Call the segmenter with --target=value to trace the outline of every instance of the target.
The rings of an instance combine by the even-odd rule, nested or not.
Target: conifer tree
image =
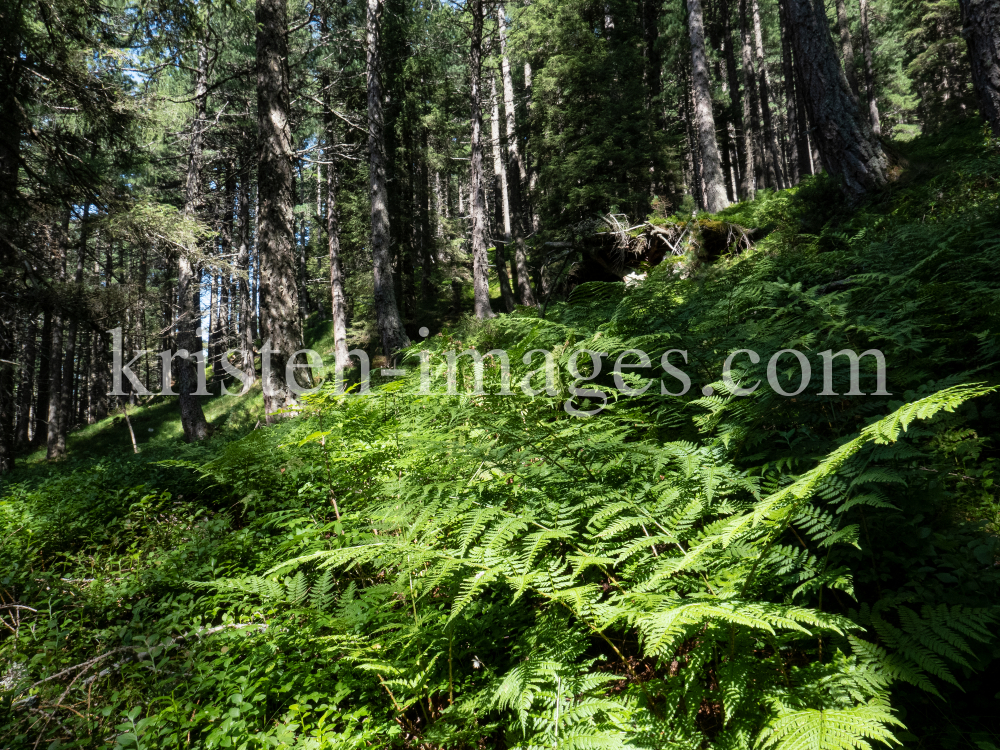
[[[711,213],[717,212],[729,205],[726,193],[723,173],[716,136],[707,58],[705,51],[704,28],[701,0],[688,0],[689,28],[692,62],[691,72],[694,106],[694,112],[701,155],[701,160],[705,190],[704,208]]]

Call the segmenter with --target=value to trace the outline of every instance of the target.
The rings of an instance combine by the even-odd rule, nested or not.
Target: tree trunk
[[[522,198],[526,219],[530,214],[530,226],[525,226],[525,232],[529,235],[528,228],[532,233],[540,231],[540,222],[536,206],[537,200],[536,193],[538,178],[538,171],[536,165],[532,164],[528,154],[527,145],[525,145],[525,153],[524,158],[528,176],[526,193]],[[532,113],[533,73],[530,62],[526,61],[524,65],[525,95],[525,109],[529,126],[530,126]],[[527,304],[522,298],[522,304]]]
[[[2,309],[0,313],[0,475],[14,469],[14,415],[15,411],[14,374],[15,367],[12,363],[14,359],[15,317],[12,310]]]
[[[200,273],[195,268],[188,252],[181,250],[178,254],[176,341],[177,347],[188,352],[188,357],[178,357],[178,401],[183,432],[188,442],[199,441],[208,437],[209,429],[199,398],[196,394],[198,380],[197,363],[193,355],[202,351],[202,340],[198,332],[201,324]],[[184,215],[191,218],[196,216],[200,206],[200,181],[202,162],[203,139],[208,85],[208,52],[206,39],[198,39],[198,68],[195,72],[195,112],[188,155]]]
[[[52,346],[53,315],[47,309],[44,313],[39,350],[39,367],[38,382],[32,415],[33,424],[31,438],[32,445],[37,445],[41,443],[42,435],[47,433],[47,414],[51,373],[50,367]]]
[[[327,182],[326,227],[330,271],[331,303],[331,312],[334,342],[335,363],[337,368],[348,367],[348,349],[346,339],[346,326],[347,310],[342,273],[338,207],[337,202],[338,173],[335,150],[336,140],[335,122],[330,99],[330,86],[328,78],[324,76],[325,106],[325,127],[327,162]],[[325,28],[327,21],[324,16],[323,23]]]
[[[530,273],[527,266],[525,239],[531,223],[524,198],[524,190],[529,181],[525,155],[522,150],[516,129],[515,102],[511,68],[507,52],[505,7],[502,3],[497,7],[498,29],[501,51],[501,64],[506,128],[507,164],[507,181],[511,212],[511,229],[514,248],[513,267],[518,299],[522,305],[533,306],[537,304],[530,282]],[[526,80],[530,93],[530,66],[525,62]]]
[[[495,242],[495,261],[503,304],[507,312],[513,312],[515,303],[507,268],[505,249],[511,238],[511,223],[506,174],[502,152],[502,144],[500,130],[500,115],[496,79],[491,78],[491,101],[492,107],[491,128],[493,159],[493,187],[497,234],[503,233],[504,240]]]
[[[291,139],[287,42],[286,0],[257,0],[256,9],[257,32],[256,54],[258,120],[258,180],[257,253],[260,260],[260,309],[262,330],[270,345],[271,368],[266,380],[262,380],[266,418],[269,424],[279,418],[276,412],[295,405],[295,394],[285,378],[287,365],[302,342],[301,321],[299,317],[293,221],[294,197],[294,147]],[[301,387],[310,387],[313,381],[305,369],[294,369],[295,379]]]
[[[859,96],[858,81],[855,66],[853,45],[850,33],[849,21],[847,16],[845,0],[836,0],[836,8],[845,75],[852,91],[857,99]]]
[[[58,443],[60,453],[64,454],[66,450],[66,442],[67,434],[75,413],[73,407],[73,398],[76,387],[76,347],[78,336],[80,315],[73,314],[70,320],[67,335],[63,368],[61,404],[60,410],[61,414]],[[80,246],[77,255],[77,263],[74,276],[74,287],[79,290],[82,286],[84,258],[89,227],[87,225],[90,207],[89,202],[85,202],[81,230]]]
[[[776,133],[773,125],[770,107],[770,85],[763,43],[758,0],[752,0],[752,6],[758,75],[759,79],[759,89],[763,126],[763,134],[766,151],[765,161],[768,174],[769,183],[778,189],[783,189],[787,186],[781,167],[781,162]]]
[[[421,126],[421,157],[420,161],[421,177],[419,184],[420,218],[421,237],[420,242],[422,272],[421,277],[421,298],[425,308],[431,308],[435,302],[436,294],[433,279],[433,273],[435,250],[434,233],[431,228],[430,197],[431,190],[430,181],[430,169],[428,149],[429,135],[427,126]]]
[[[63,415],[62,407],[63,347],[63,325],[62,316],[53,313],[49,373],[47,447],[46,455],[47,459],[60,458],[65,452],[65,438],[60,442]],[[68,206],[63,211],[62,230],[57,241],[56,276],[60,281],[65,281],[70,210]]]
[[[471,198],[474,310],[477,319],[487,319],[494,316],[490,306],[488,274],[488,257],[486,239],[485,185],[483,163],[482,124],[482,37],[484,16],[483,11],[483,0],[471,0],[469,7],[472,14],[472,31],[470,45],[471,171]]]
[[[726,195],[724,179],[716,137],[708,67],[705,49],[703,18],[701,0],[688,0],[690,41],[692,58],[691,74],[696,124],[701,153],[702,171],[705,187],[704,204],[707,211],[714,214],[730,205]]]
[[[28,445],[28,439],[31,405],[34,392],[34,378],[36,366],[37,350],[37,335],[38,331],[36,315],[32,313],[29,317],[25,329],[20,355],[20,376],[17,389],[17,403],[16,424],[14,436],[14,446],[21,447]]]
[[[782,44],[782,56],[785,102],[789,145],[788,154],[788,178],[791,187],[800,182],[803,175],[808,173],[808,156],[805,129],[804,114],[799,106],[799,99],[797,95],[787,15],[784,6],[779,5],[779,15]]]
[[[744,107],[737,70],[735,47],[732,30],[731,11],[728,0],[721,0],[720,8],[723,24],[723,40],[726,68],[727,81],[730,97],[730,107],[729,120],[732,124],[735,132],[735,143],[738,160],[738,168],[734,168],[734,172],[739,174],[737,191],[741,200],[746,199],[750,190],[745,177],[746,173],[752,174],[752,153],[744,119]]]
[[[747,0],[739,0],[742,75],[744,91],[743,104],[743,117],[745,125],[745,167],[740,191],[745,200],[754,198],[758,184],[758,172],[762,172],[761,168],[762,164],[760,145],[760,123],[757,90],[757,77],[754,64],[748,21]]]
[[[383,0],[367,0],[366,27],[367,57],[366,61],[370,190],[371,206],[371,240],[373,260],[375,309],[382,346],[387,361],[395,362],[398,351],[410,344],[402,324],[393,287],[386,182],[386,166],[384,146],[383,101],[380,77],[380,17]]]
[[[256,380],[254,345],[253,306],[251,301],[250,278],[250,186],[251,178],[248,160],[245,155],[241,155],[240,160],[241,167],[237,197],[237,211],[239,219],[239,233],[237,257],[239,308],[239,346],[241,350],[241,370],[252,378],[251,383]]]
[[[994,135],[1000,137],[1000,3],[995,0],[960,0],[963,19],[962,36],[966,39],[974,86],[983,118],[990,124]]]
[[[815,139],[824,167],[828,172],[842,180],[842,188],[850,201],[856,201],[887,184],[887,159],[866,118],[862,115],[838,60],[825,18],[811,0],[783,0],[787,3],[798,80],[801,84],[811,125],[815,128]]]
[[[875,90],[875,85],[872,48],[869,31],[868,14],[868,6],[869,0],[860,0],[860,18],[866,85],[870,124],[875,135],[881,135],[880,117]]]

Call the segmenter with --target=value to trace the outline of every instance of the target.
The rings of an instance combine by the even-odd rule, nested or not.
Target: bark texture
[[[533,306],[537,304],[531,285],[525,246],[525,237],[529,232],[531,220],[527,212],[524,197],[524,189],[529,180],[524,153],[517,137],[513,81],[511,67],[507,53],[505,8],[502,3],[498,7],[498,29],[501,51],[501,62],[508,159],[507,165],[509,197],[511,209],[511,230],[514,247],[513,265],[517,296],[522,305]],[[525,62],[526,84],[530,87],[531,78],[529,65]]]
[[[712,214],[729,206],[725,188],[724,176],[716,137],[707,59],[705,49],[703,14],[700,0],[688,0],[689,20],[688,18],[692,60],[691,74],[696,124],[701,153],[702,173],[704,184],[704,208]]]
[[[495,241],[495,262],[503,304],[507,312],[513,312],[515,302],[507,269],[507,263],[505,255],[505,248],[510,241],[511,233],[510,210],[500,131],[500,116],[496,82],[494,77],[491,81],[491,104],[492,108],[491,127],[491,134],[493,158],[493,183],[495,222],[497,234],[502,230],[504,241]]]
[[[758,172],[762,172],[762,153],[760,147],[760,118],[756,70],[748,20],[747,0],[739,0],[739,8],[742,74],[744,91],[743,108],[745,151],[745,163],[740,188],[740,192],[744,199],[753,199],[758,185]]]
[[[493,317],[489,299],[488,258],[486,239],[486,216],[482,134],[482,57],[483,5],[482,0],[472,0],[469,5],[472,15],[472,31],[470,44],[471,176],[471,198],[474,310],[477,319],[487,319]]]
[[[781,160],[776,131],[773,125],[770,107],[770,83],[764,49],[758,0],[752,0],[753,18],[757,68],[759,79],[758,87],[759,91],[762,116],[764,145],[766,152],[765,160],[769,184],[778,189],[783,189],[787,187],[781,164]]]
[[[821,5],[817,8],[811,0],[784,0],[787,4],[798,80],[802,85],[806,109],[815,134],[813,141],[818,149],[824,168],[842,181],[842,187],[849,200],[856,201],[886,185],[887,159],[866,117],[862,115],[839,62]]]
[[[963,19],[962,35],[967,41],[969,59],[971,64],[973,82],[982,115],[990,125],[994,135],[1000,137],[1000,0],[960,0]]]
[[[859,89],[855,64],[853,44],[850,32],[849,20],[847,14],[845,0],[836,0],[836,8],[845,76],[855,97],[859,97]]]
[[[253,327],[252,323],[253,315],[250,288],[250,245],[251,239],[249,198],[251,177],[249,173],[249,166],[245,161],[241,161],[241,165],[237,195],[238,234],[237,243],[238,292],[239,306],[239,348],[241,352],[241,370],[252,377],[251,383],[256,381]]]
[[[287,17],[286,0],[256,0],[256,62],[259,148],[258,157],[258,207],[256,248],[260,263],[260,306],[263,337],[270,342],[271,366],[266,381],[262,379],[266,415],[269,422],[275,419],[275,412],[295,404],[295,395],[285,380],[286,367],[292,355],[302,344],[301,322],[299,317],[293,220],[294,198],[293,146],[289,120],[289,76],[287,56]],[[307,387],[312,383],[306,370],[298,369],[294,371],[300,385]]]
[[[198,331],[201,319],[200,298],[200,272],[197,272],[188,253],[181,251],[178,255],[178,262],[176,340],[178,348],[188,352],[188,357],[179,357],[175,360],[178,367],[178,396],[181,421],[185,439],[189,442],[205,439],[209,435],[208,425],[197,392],[197,364],[190,356],[202,351],[202,341]],[[200,186],[207,91],[208,53],[205,41],[200,39],[198,50],[198,65],[195,75],[195,113],[188,155],[184,214],[193,218],[197,213],[200,203]]]
[[[860,0],[860,19],[866,84],[867,100],[869,112],[869,118],[873,131],[877,135],[881,135],[880,116],[875,91],[873,60],[872,47],[870,37],[868,17],[868,0]]]
[[[380,75],[380,19],[383,0],[367,0],[366,27],[366,58],[369,165],[371,210],[371,239],[374,279],[374,296],[377,320],[384,354],[389,362],[394,362],[398,351],[410,343],[401,320],[395,295],[389,241],[389,220],[386,181],[386,164],[384,140],[383,103]]]
[[[720,8],[723,24],[723,40],[727,80],[730,98],[730,107],[729,120],[733,126],[738,166],[734,171],[738,174],[737,189],[739,199],[747,199],[747,186],[745,182],[745,174],[752,171],[752,164],[748,167],[748,150],[750,146],[744,118],[744,98],[741,94],[741,89],[738,76],[730,6],[728,0],[721,0]],[[752,163],[752,150],[750,157]]]

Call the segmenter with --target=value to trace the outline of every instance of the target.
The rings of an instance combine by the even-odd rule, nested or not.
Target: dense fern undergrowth
[[[848,210],[823,178],[731,208],[720,218],[759,230],[755,249],[679,273],[670,261],[652,269],[641,285],[587,284],[539,316],[521,313],[435,335],[409,351],[410,376],[376,385],[369,395],[338,396],[330,383],[278,427],[221,433],[201,447],[168,446],[18,471],[0,498],[0,747],[243,748],[878,748],[1000,748],[1000,509],[996,487],[1000,360],[1000,154],[973,125],[907,145],[908,167],[879,202]],[[623,396],[606,371],[586,385],[610,396],[594,418],[567,415],[567,361],[580,348],[608,353],[611,363],[625,350],[687,350],[692,389],[684,396],[660,395],[661,370],[632,369],[624,381],[644,394]],[[507,350],[515,384],[529,373],[521,355],[544,348],[557,358],[556,394],[500,396],[498,359],[486,359],[484,395],[477,395],[467,357],[453,395],[420,393],[419,352],[430,352],[436,390],[445,390],[445,354]],[[879,348],[886,356],[888,396],[818,396],[823,350]],[[753,348],[762,362],[740,359],[740,381],[765,380],[766,361],[780,349],[799,349],[812,363],[812,385],[792,399],[762,387],[749,396],[733,397],[720,377],[726,355]],[[863,359],[861,390],[875,391],[874,359]],[[798,366],[779,374],[790,391],[799,380]],[[847,368],[839,368],[833,390],[849,391]]]

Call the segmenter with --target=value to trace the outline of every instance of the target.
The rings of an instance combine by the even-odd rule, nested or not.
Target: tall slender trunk
[[[474,310],[477,319],[487,319],[494,316],[490,306],[488,274],[488,256],[486,242],[485,182],[483,164],[482,123],[482,38],[484,17],[483,10],[483,0],[471,0],[469,7],[472,14],[472,30],[470,42],[471,174],[471,198]]]
[[[39,363],[38,382],[32,415],[33,425],[31,431],[31,440],[33,446],[41,443],[42,436],[47,433],[47,414],[51,374],[50,361],[51,363],[53,318],[51,311],[46,310],[43,315],[43,321],[39,349]]]
[[[14,432],[15,395],[14,391],[15,371],[14,359],[15,317],[12,310],[2,309],[0,313],[0,475],[14,469],[14,449],[15,445]]]
[[[506,174],[502,152],[499,105],[495,78],[491,78],[491,103],[492,107],[491,128],[493,160],[493,188],[496,223],[496,233],[504,235],[504,241],[495,241],[495,262],[503,304],[507,312],[513,312],[515,302],[507,269],[505,250],[511,238],[511,221]]]
[[[692,60],[691,74],[696,124],[701,153],[702,171],[705,187],[704,204],[707,211],[714,214],[730,205],[726,193],[722,168],[715,131],[715,122],[712,108],[711,89],[705,48],[703,18],[701,0],[688,0],[689,17],[688,21]]]
[[[524,189],[529,180],[526,163],[526,158],[517,135],[514,90],[511,68],[507,52],[505,8],[501,2],[497,10],[498,29],[501,51],[501,65],[506,129],[507,163],[507,181],[511,212],[511,230],[514,247],[513,268],[518,299],[522,305],[533,306],[537,303],[530,283],[530,275],[527,265],[525,239],[530,223],[524,199]],[[526,83],[530,88],[530,66],[525,62]]]
[[[798,105],[799,99],[797,95],[787,14],[783,4],[779,6],[780,29],[782,42],[782,61],[786,117],[789,143],[788,154],[788,180],[793,186],[799,183],[803,174],[808,174],[808,156],[805,132],[804,114]]]
[[[738,76],[730,6],[728,0],[721,0],[720,8],[723,24],[723,43],[726,66],[727,83],[730,96],[730,105],[729,120],[733,125],[735,138],[734,138],[739,168],[733,170],[739,174],[737,191],[741,200],[747,198],[752,189],[746,182],[746,174],[752,174],[752,152],[744,118],[744,99],[741,95],[741,89]]]
[[[248,385],[256,380],[254,346],[253,305],[251,301],[250,282],[250,187],[251,178],[249,161],[244,153],[240,155],[240,175],[237,196],[237,210],[239,221],[239,234],[237,255],[239,310],[239,346],[241,350],[241,370],[253,378]]]
[[[66,338],[65,355],[63,367],[62,387],[58,447],[60,454],[64,454],[66,450],[66,437],[75,413],[73,407],[73,399],[76,388],[76,347],[79,329],[79,315],[71,315]],[[81,289],[83,281],[83,271],[87,237],[89,233],[88,220],[90,208],[89,202],[85,201],[81,230],[80,246],[77,255],[77,262],[74,277],[74,288]]]
[[[28,444],[28,440],[31,405],[34,388],[37,353],[37,315],[30,314],[25,327],[20,355],[20,375],[17,387],[17,402],[16,423],[14,435],[14,445],[20,447]]]
[[[389,242],[389,218],[387,200],[382,91],[380,77],[380,17],[383,0],[367,0],[366,39],[367,49],[366,62],[370,191],[371,205],[371,241],[373,260],[375,309],[383,351],[388,362],[394,362],[399,351],[410,343],[403,327],[394,291]]]
[[[847,14],[845,0],[835,0],[837,17],[843,60],[844,71],[851,90],[856,98],[859,96],[859,90],[854,58],[854,51]]]
[[[983,117],[990,125],[994,134],[1000,138],[1000,4],[995,0],[960,0],[963,23],[962,36],[966,39],[972,72],[972,79]]]
[[[762,173],[762,155],[760,147],[760,127],[759,104],[757,92],[757,77],[755,68],[748,21],[747,0],[739,0],[742,75],[744,92],[743,103],[743,117],[745,125],[745,137],[746,157],[741,193],[745,199],[753,199],[758,185],[758,174]]]
[[[527,189],[522,201],[527,215],[530,215],[530,224],[525,227],[526,235],[529,228],[532,233],[539,231],[540,223],[537,207],[537,195],[538,169],[529,157],[528,148],[526,143],[524,158],[527,171]],[[533,75],[532,66],[527,60],[524,64],[525,96],[525,110],[529,127],[531,123],[532,113]],[[525,302],[522,298],[522,304],[530,304]]]
[[[783,189],[787,186],[781,166],[781,162],[776,133],[773,123],[770,108],[770,84],[764,49],[758,0],[752,0],[752,6],[758,75],[759,79],[759,89],[763,126],[763,135],[767,154],[765,160],[770,184],[779,189]]]
[[[801,84],[810,122],[815,129],[815,139],[825,170],[842,180],[842,188],[850,201],[855,201],[887,184],[887,159],[866,117],[862,116],[838,59],[825,17],[811,0],[782,0],[787,3],[798,80]]]
[[[65,439],[60,442],[61,424],[63,419],[62,404],[63,352],[63,322],[61,314],[53,313],[49,373],[47,447],[46,458],[51,459],[61,457],[65,452]],[[63,209],[62,228],[56,245],[58,254],[56,260],[57,271],[56,276],[60,281],[65,281],[70,210],[68,206]]]
[[[430,184],[429,143],[429,134],[427,126],[421,126],[421,143],[419,197],[421,269],[421,296],[423,304],[426,308],[431,308],[436,298],[436,293],[433,277],[435,250],[434,232],[431,225],[430,196],[432,188]]]
[[[186,357],[178,357],[178,399],[183,432],[188,443],[208,438],[209,428],[196,390],[198,381],[197,362],[192,356],[202,351],[202,340],[197,331],[201,326],[200,270],[196,270],[189,253],[182,249],[178,254],[176,341],[178,348],[188,353]],[[198,40],[198,57],[195,75],[195,112],[188,155],[184,216],[195,218],[200,207],[202,153],[208,85],[208,56],[207,41],[203,38]]]
[[[337,139],[334,114],[332,108],[332,85],[328,74],[324,72],[321,80],[324,93],[324,123],[326,143],[327,167],[326,194],[326,228],[329,263],[331,298],[331,313],[334,341],[335,364],[338,369],[348,366],[348,351],[346,339],[346,327],[347,309],[341,261],[339,214],[337,202],[338,172],[335,152]],[[325,12],[321,20],[321,27],[324,32],[328,30],[328,19]]]
[[[295,393],[285,378],[287,366],[303,342],[296,282],[294,220],[294,146],[291,139],[288,55],[287,50],[287,0],[257,0],[256,9],[257,32],[256,39],[257,102],[258,106],[258,180],[257,253],[260,260],[260,307],[264,337],[270,341],[271,367],[267,378],[262,380],[266,418],[270,423],[278,418],[275,412],[295,405]],[[295,368],[293,374],[299,386],[308,387],[313,383],[306,369]]]
[[[872,48],[869,31],[868,12],[868,6],[869,0],[860,0],[860,19],[865,73],[866,89],[870,123],[876,136],[881,135],[880,114],[878,108],[875,87]]]

